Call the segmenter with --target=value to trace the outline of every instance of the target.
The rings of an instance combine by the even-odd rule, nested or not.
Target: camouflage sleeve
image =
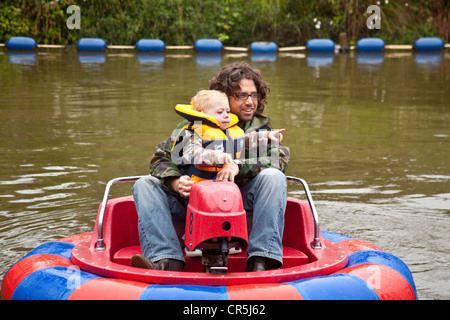
[[[290,151],[288,147],[283,146],[280,144],[271,142],[263,144],[259,143],[257,138],[259,135],[254,137],[254,144],[250,143],[246,149],[244,158],[242,160],[242,166],[238,175],[235,180],[238,185],[243,185],[247,183],[264,169],[269,168],[275,168],[285,173],[287,170],[290,157]],[[272,130],[270,123],[256,130],[263,132]],[[252,133],[252,129],[245,132],[247,133]]]
[[[267,147],[263,148],[252,149],[246,150],[245,158],[243,159],[241,168],[239,173],[235,180],[238,185],[243,185],[247,183],[264,169],[269,168],[276,168],[286,174],[290,157],[290,151],[288,147],[280,145],[269,144]],[[261,150],[266,154],[260,154]]]
[[[170,137],[156,146],[153,156],[150,161],[150,174],[159,179],[162,183],[164,189],[171,191],[169,187],[168,183],[171,178],[176,178],[182,175],[181,171],[177,165],[172,159],[171,152],[173,146],[178,136],[180,129],[177,127],[172,133]]]

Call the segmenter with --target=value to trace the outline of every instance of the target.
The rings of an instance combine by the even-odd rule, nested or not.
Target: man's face
[[[238,116],[239,120],[245,122],[250,121],[253,117],[257,109],[258,105],[258,100],[255,96],[257,96],[257,90],[253,80],[247,79],[242,79],[239,83],[240,88],[240,92],[237,92],[229,98],[230,107],[230,111]]]

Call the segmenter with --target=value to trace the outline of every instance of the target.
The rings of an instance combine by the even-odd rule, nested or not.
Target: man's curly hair
[[[248,63],[241,61],[243,62],[234,62],[223,67],[220,72],[213,77],[209,82],[209,88],[212,90],[218,90],[224,92],[229,97],[230,97],[240,92],[239,82],[243,79],[253,80],[257,90],[258,96],[258,106],[255,115],[260,115],[263,113],[267,100],[267,96],[270,90],[269,85],[263,81],[260,71],[252,67]]]

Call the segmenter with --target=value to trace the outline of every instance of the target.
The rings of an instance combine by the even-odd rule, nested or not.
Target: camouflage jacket
[[[269,145],[252,147],[246,148],[245,156],[242,160],[239,174],[235,177],[235,181],[238,186],[245,185],[263,169],[271,167],[278,169],[285,173],[287,169],[290,155],[289,148],[278,144],[269,143]],[[188,123],[186,119],[183,122],[179,123],[174,131],[168,139],[160,143],[156,148],[150,163],[150,174],[161,180],[165,189],[171,191],[168,185],[168,181],[172,178],[180,177],[182,173],[175,163],[171,161],[171,150],[178,132]],[[246,134],[255,131],[265,130],[270,131],[272,127],[270,123],[270,119],[264,116],[256,116],[250,121],[246,122],[242,128]]]

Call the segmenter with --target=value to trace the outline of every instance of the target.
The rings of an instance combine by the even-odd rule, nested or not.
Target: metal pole
[[[305,191],[306,196],[311,209],[314,221],[314,239],[312,247],[316,249],[321,249],[322,247],[320,242],[319,231],[319,221],[317,212],[308,186],[305,180],[296,177],[290,176],[286,177],[288,181],[298,182],[302,184]]]
[[[109,181],[108,182],[106,186],[98,219],[98,237],[96,245],[96,250],[100,251],[105,250],[106,247],[104,242],[103,235],[103,222],[108,200],[110,190],[113,185],[120,182],[130,182],[135,181],[144,176],[131,176],[129,177],[121,177],[113,179]]]

